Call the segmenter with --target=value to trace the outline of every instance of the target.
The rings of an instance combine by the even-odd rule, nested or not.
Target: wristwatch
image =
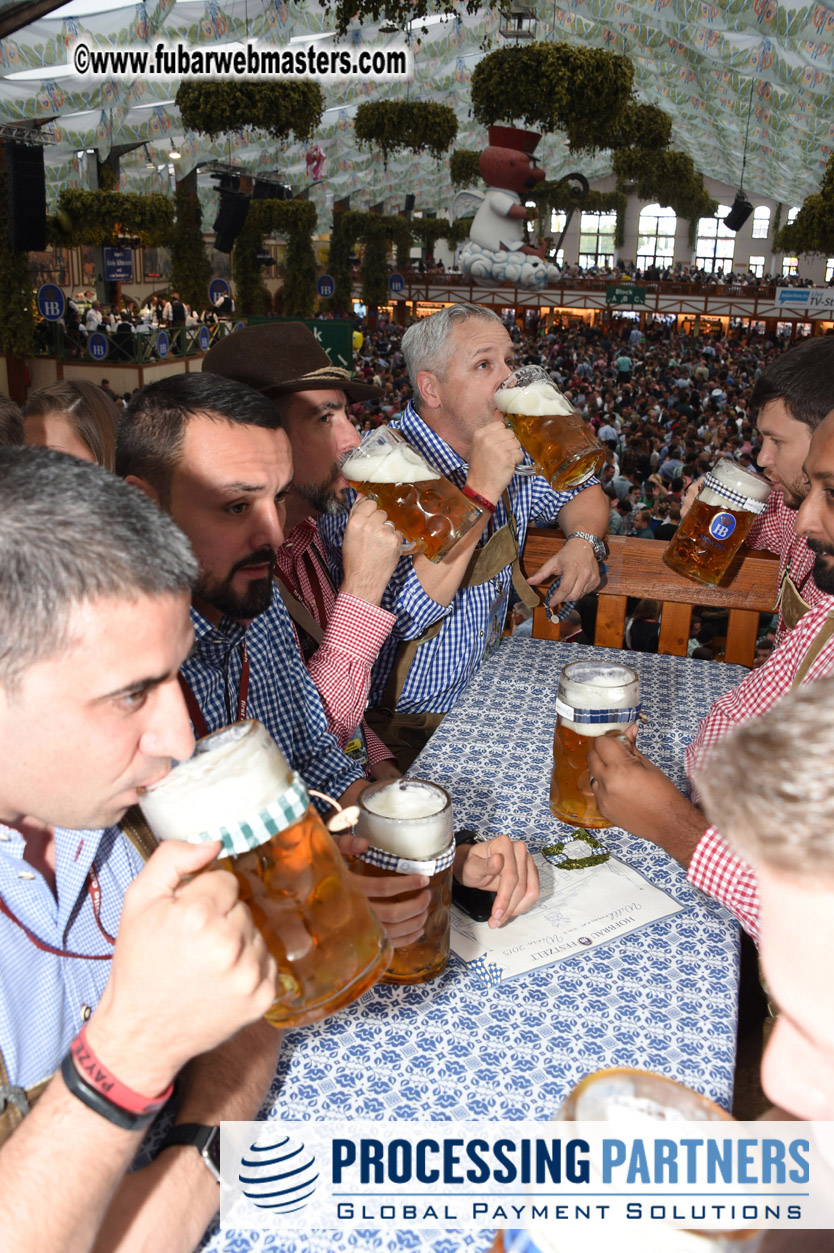
[[[194,1123],[185,1123],[174,1126],[168,1134],[160,1147],[160,1152],[170,1147],[192,1145],[196,1148],[217,1183],[221,1183],[220,1164],[220,1150],[219,1127],[202,1125]]]
[[[590,544],[598,562],[603,561],[608,554],[608,549],[604,540],[596,535],[582,531],[574,531],[566,536],[566,542],[574,538],[581,538]]]

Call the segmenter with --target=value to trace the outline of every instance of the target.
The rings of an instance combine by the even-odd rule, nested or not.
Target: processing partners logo
[[[828,1135],[828,1124],[782,1123],[691,1122],[654,1115],[635,1099],[611,1120],[572,1122],[402,1121],[342,1119],[220,1124],[221,1226],[225,1231],[349,1230],[431,1232],[548,1226],[585,1232],[603,1225],[616,1235],[622,1224],[637,1235],[622,1248],[669,1248],[675,1231],[739,1233],[764,1228],[834,1228],[834,1175],[817,1142],[818,1126]],[[587,1249],[602,1247],[594,1234],[579,1242]]]
[[[295,1214],[305,1209],[315,1194],[319,1178],[315,1155],[310,1152],[303,1143],[293,1137],[281,1134],[281,1129],[277,1127],[261,1134],[241,1155],[238,1181],[243,1197],[256,1208],[280,1215]]]

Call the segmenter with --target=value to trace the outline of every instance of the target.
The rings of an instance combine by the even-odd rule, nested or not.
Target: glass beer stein
[[[354,489],[373,499],[408,541],[407,552],[422,552],[432,563],[442,560],[483,514],[483,509],[465,496],[458,488],[435,469],[394,430],[382,426],[366,436],[359,447],[343,462],[342,473]]]
[[[557,717],[553,743],[554,760],[550,789],[550,810],[554,817],[567,824],[592,829],[601,829],[614,825],[598,810],[591,787],[587,756],[599,735],[623,735],[629,726],[636,723],[641,710],[638,674],[633,669],[618,663],[579,661],[565,666],[561,673],[556,703]]]
[[[535,466],[518,466],[519,473],[541,473],[555,490],[565,490],[582,484],[594,474],[604,459],[605,451],[589,426],[557,388],[546,371],[538,366],[521,366],[495,392],[495,402],[524,449],[535,462]]]
[[[276,1000],[265,1018],[276,1027],[294,1027],[314,1022],[351,1003],[375,983],[390,962],[391,943],[354,882],[332,838],[309,801],[302,779],[291,771],[279,749],[261,723],[247,721],[226,727],[198,741],[193,758],[176,766],[164,780],[142,791],[139,800],[144,816],[159,839],[179,839],[195,843],[221,839],[223,847],[218,863],[237,878],[240,898],[247,906],[279,968]]]
[[[772,487],[767,480],[728,459],[721,459],[705,477],[694,503],[671,540],[663,556],[664,563],[679,574],[709,586],[717,586],[726,573],[757,515],[763,513]]]
[[[556,1122],[607,1123],[617,1124],[604,1134],[619,1135],[637,1130],[648,1137],[668,1124],[673,1135],[676,1122],[734,1122],[731,1116],[707,1098],[660,1074],[623,1068],[601,1071],[586,1077],[570,1092],[556,1117]],[[715,1230],[684,1229],[658,1216],[652,1220],[636,1221],[613,1214],[605,1221],[604,1234],[597,1236],[575,1224],[525,1216],[523,1229],[505,1230],[490,1253],[588,1253],[591,1248],[613,1249],[620,1253],[754,1253],[764,1239],[765,1231],[737,1228],[721,1230],[722,1222],[716,1219]],[[589,1161],[591,1190],[602,1181],[603,1173],[598,1146],[592,1145]],[[674,1202],[657,1208],[674,1209]]]
[[[423,780],[404,779],[397,782],[372,785],[362,791],[358,801],[360,814],[356,830],[371,846],[360,858],[352,859],[354,869],[359,873],[378,877],[394,873],[421,874],[429,877],[430,904],[424,934],[411,944],[396,949],[383,981],[400,984],[423,983],[435,978],[447,965],[450,949],[450,915],[454,853],[451,798],[443,788]]]

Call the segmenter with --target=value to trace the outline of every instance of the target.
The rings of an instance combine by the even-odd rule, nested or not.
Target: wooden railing
[[[686,656],[693,607],[698,606],[730,610],[724,661],[750,666],[754,660],[760,613],[774,612],[778,591],[778,559],[771,553],[741,549],[721,587],[708,587],[678,575],[661,561],[667,544],[658,541],[611,536],[608,540],[610,549],[604,581],[600,589],[594,642],[600,646],[622,648],[628,597],[649,598],[661,602],[659,653]],[[522,553],[522,567],[528,577],[561,549],[565,539],[557,530],[531,528]],[[534,611],[533,638],[559,639],[559,624],[551,624],[543,607]]]

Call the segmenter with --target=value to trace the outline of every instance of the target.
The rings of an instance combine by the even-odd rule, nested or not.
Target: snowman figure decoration
[[[531,289],[540,289],[558,278],[559,270],[544,260],[545,244],[536,249],[526,242],[525,224],[528,214],[521,194],[530,191],[546,176],[533,154],[541,138],[540,134],[510,127],[494,126],[488,128],[489,144],[480,155],[479,170],[489,188],[485,194],[471,189],[457,194],[452,209],[453,220],[476,210],[469,237],[460,253],[460,267],[462,272],[480,280],[504,282]]]

